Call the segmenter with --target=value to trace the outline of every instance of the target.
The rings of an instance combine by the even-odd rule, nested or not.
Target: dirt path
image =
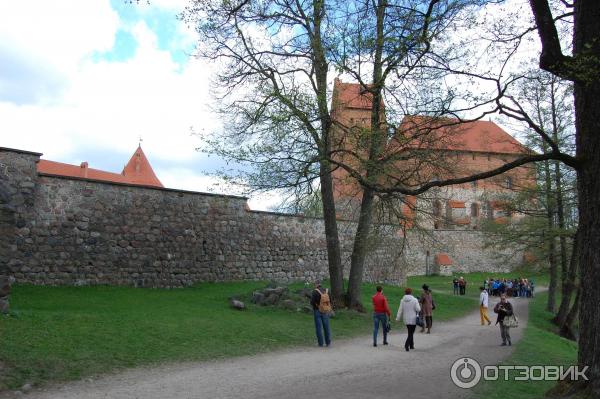
[[[349,399],[407,397],[432,397],[461,398],[469,396],[470,391],[458,388],[451,382],[450,369],[455,360],[466,356],[474,358],[482,364],[496,364],[510,355],[512,347],[501,347],[498,326],[480,326],[478,310],[462,318],[447,322],[434,323],[432,335],[415,333],[415,351],[405,352],[403,345],[407,330],[398,323],[393,324],[388,346],[372,347],[371,336],[335,342],[335,320],[332,323],[334,339],[332,348],[302,348],[222,361],[181,364],[148,369],[137,369],[91,381],[82,381],[40,391],[35,390],[21,397],[36,399],[78,399],[105,398],[118,399],[213,398],[294,398],[321,397]],[[514,342],[519,340],[527,321],[527,299],[516,298],[511,301],[520,320],[520,328],[510,330]],[[490,299],[490,311],[496,300]]]

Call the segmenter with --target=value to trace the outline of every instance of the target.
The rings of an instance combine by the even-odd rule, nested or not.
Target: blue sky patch
[[[178,28],[183,22],[177,19],[176,11],[162,9],[142,2],[130,4],[121,0],[111,0],[111,6],[118,14],[124,26],[131,26],[143,21],[157,37],[157,45],[160,50],[169,52],[172,60],[181,67],[186,64],[193,49],[193,44],[183,44],[187,42]],[[137,46],[134,36],[126,30],[120,29],[117,33],[114,45],[110,52],[94,54],[94,61],[103,60],[117,62],[121,62],[133,57]]]
[[[123,62],[134,57],[137,46],[135,38],[131,33],[121,29],[119,29],[116,34],[113,47],[110,51],[102,53],[100,52],[95,52],[92,56],[93,61],[97,62],[101,60],[112,62]]]

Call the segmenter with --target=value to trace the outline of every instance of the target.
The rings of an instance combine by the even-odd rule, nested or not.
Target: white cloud
[[[118,15],[110,6],[108,1],[83,2],[78,0],[55,0],[51,1],[0,1],[0,42],[3,47],[10,47],[26,52],[28,57],[44,62],[47,67],[54,67],[63,70],[66,74],[72,72],[79,60],[97,50],[108,50],[113,46],[115,32],[119,23]]]
[[[26,38],[22,41],[24,51],[30,59],[42,59],[59,60],[68,72],[68,87],[49,102],[19,106],[9,102],[0,102],[1,145],[26,149],[45,153],[47,158],[59,160],[70,155],[81,145],[91,148],[107,148],[130,155],[137,145],[139,136],[143,137],[145,151],[151,159],[182,161],[198,159],[201,155],[194,151],[198,144],[197,139],[190,136],[190,126],[212,130],[219,124],[208,108],[210,67],[193,58],[183,68],[171,60],[170,52],[158,50],[156,34],[141,21],[130,29],[138,44],[134,57],[125,62],[93,61],[88,56],[92,49],[110,48],[119,25],[114,23],[106,27],[93,26],[89,28],[105,32],[90,40],[89,47],[73,50],[77,55],[67,59],[49,55],[43,45],[37,45]],[[77,31],[83,21],[72,19],[58,19],[62,31]],[[69,43],[56,52],[69,52]],[[53,35],[57,40],[62,36],[58,33]],[[23,31],[15,28],[13,35]],[[34,32],[43,33],[36,28]]]
[[[123,166],[137,146],[139,137],[143,138],[143,147],[158,176],[166,187],[196,191],[240,195],[242,190],[226,184],[218,178],[203,175],[196,167],[205,156],[194,150],[200,144],[197,137],[190,134],[190,127],[208,132],[219,129],[219,122],[209,108],[209,83],[213,67],[194,58],[182,65],[174,62],[169,51],[178,46],[190,46],[196,34],[180,26],[168,51],[159,49],[157,34],[144,22],[121,21],[107,2],[86,3],[62,1],[42,3],[33,13],[21,1],[11,7],[5,2],[0,3],[0,51],[18,72],[25,63],[42,66],[38,72],[39,81],[49,85],[57,71],[64,82],[59,90],[46,90],[44,101],[14,101],[10,95],[0,101],[0,145],[45,153],[43,158],[75,164],[93,157],[91,153],[97,151],[122,159]],[[122,62],[94,59],[89,55],[111,51],[115,36],[119,29],[130,32],[136,40],[135,54]],[[249,201],[252,209],[266,210],[280,201],[277,195],[259,195]],[[36,84],[34,94],[38,95],[41,86]],[[160,6],[178,7],[162,2]],[[9,46],[11,51],[1,51]],[[103,165],[92,164],[97,169]],[[32,73],[23,79],[31,79]]]
[[[244,196],[243,189],[237,186],[232,185],[218,177],[198,175],[196,171],[184,168],[155,168],[156,173],[165,187],[175,187],[179,189],[200,192],[204,192],[229,195]],[[253,210],[269,211],[273,209],[282,202],[283,197],[276,193],[263,193],[250,196],[248,202],[248,206]]]

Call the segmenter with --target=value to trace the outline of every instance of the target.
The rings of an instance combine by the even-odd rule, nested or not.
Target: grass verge
[[[547,293],[540,293],[530,303],[528,324],[521,340],[517,343],[513,355],[502,364],[509,365],[540,365],[567,366],[577,364],[577,344],[557,335],[556,327],[550,321],[552,313],[546,311],[545,307],[547,299]],[[484,397],[488,399],[503,399],[510,397],[525,399],[535,399],[544,397],[545,393],[555,385],[556,381],[514,381],[512,372],[510,380],[487,381],[480,383],[476,389],[477,397]]]
[[[240,312],[229,307],[227,300],[230,296],[246,294],[264,286],[265,282],[236,282],[213,284],[207,283],[184,289],[172,290],[101,286],[83,287],[52,287],[21,285],[14,286],[11,301],[12,315],[0,317],[0,390],[17,389],[27,382],[37,386],[50,381],[71,380],[127,368],[176,361],[206,360],[253,354],[293,346],[314,345],[314,328],[311,314],[249,304],[248,310]],[[475,284],[468,287],[466,296],[452,296],[451,277],[430,277],[418,276],[409,278],[408,283],[417,293],[424,282],[433,288],[437,309],[434,313],[434,320],[444,320],[463,315],[476,309],[478,292]],[[332,322],[333,340],[371,333],[371,315],[341,310]],[[403,287],[386,286],[384,290],[394,314],[403,294]],[[375,291],[375,284],[364,284],[363,289],[363,302],[370,310],[370,297]],[[466,274],[467,280],[475,282],[484,278],[482,274]],[[303,284],[294,284],[291,288],[300,288]]]

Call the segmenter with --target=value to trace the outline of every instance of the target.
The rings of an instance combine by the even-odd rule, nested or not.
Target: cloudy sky
[[[215,185],[216,180],[206,174],[223,165],[221,161],[194,151],[200,145],[198,137],[191,135],[191,129],[208,132],[219,131],[220,124],[210,107],[211,100],[209,89],[213,66],[190,56],[196,40],[196,33],[176,18],[189,0],[157,0],[133,2],[122,0],[51,0],[29,0],[13,1],[0,1],[0,146],[42,152],[45,159],[74,164],[87,161],[90,167],[119,173],[135,150],[141,138],[143,148],[160,180],[169,188],[237,194],[229,189]],[[277,196],[252,197],[249,205],[254,209],[267,209],[279,202]],[[509,3],[516,3],[527,4],[523,0],[514,0]]]
[[[156,0],[131,4],[122,0],[54,0],[50,1],[0,1],[0,146],[40,152],[45,159],[74,164],[88,161],[90,167],[119,173],[134,152],[141,136],[143,148],[160,180],[168,187],[199,191],[221,191],[205,173],[218,167],[218,161],[197,152],[198,138],[190,134],[190,129],[212,131],[219,129],[219,123],[210,110],[209,82],[212,66],[189,56],[193,49],[196,35],[175,17],[186,6],[187,0]],[[273,204],[273,199],[255,198],[249,203],[253,209],[265,209]]]

